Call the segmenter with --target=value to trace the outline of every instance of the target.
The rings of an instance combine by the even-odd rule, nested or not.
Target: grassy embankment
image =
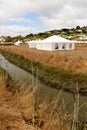
[[[62,68],[58,67],[53,67],[45,65],[40,64],[42,63],[36,62],[32,62],[32,61],[28,59],[23,56],[20,56],[7,51],[2,50],[1,52],[6,59],[7,59],[14,64],[15,64],[20,67],[29,72],[32,73],[32,65],[34,69],[34,72],[33,72],[36,77],[37,71],[38,68],[38,78],[46,84],[50,86],[55,88],[60,89],[62,88],[63,90],[73,92],[75,93],[76,91],[76,85],[77,81],[78,83],[79,92],[82,94],[87,95],[87,74],[83,73],[75,73],[69,70],[66,70]]]

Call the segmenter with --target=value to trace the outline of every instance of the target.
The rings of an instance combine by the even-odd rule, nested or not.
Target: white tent
[[[36,48],[42,50],[48,50],[52,51],[57,50],[74,50],[75,48],[75,43],[74,42],[64,38],[54,35],[50,37],[36,43]]]
[[[19,45],[23,43],[24,42],[17,40],[19,41],[15,42],[15,45],[19,46]]]
[[[28,42],[29,48],[36,48],[36,46],[37,40],[33,40]]]
[[[30,48],[36,48],[42,50],[48,50],[52,51],[57,50],[74,50],[75,48],[75,42],[73,41],[71,41],[67,39],[54,35],[53,36],[46,38],[47,39],[36,41],[38,40],[33,41],[35,40],[31,41],[30,40],[28,44]]]

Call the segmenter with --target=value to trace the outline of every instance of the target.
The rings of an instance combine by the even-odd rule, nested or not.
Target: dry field
[[[26,56],[24,57],[28,58],[33,61],[37,61],[43,64],[57,67],[63,67],[63,68],[71,70],[77,72],[87,72],[87,47],[82,46],[76,47],[76,49],[72,51],[52,51],[54,52],[49,51],[45,51],[33,49],[31,49],[26,45],[23,45],[19,46],[6,46],[0,47],[1,48],[5,49],[16,54]]]

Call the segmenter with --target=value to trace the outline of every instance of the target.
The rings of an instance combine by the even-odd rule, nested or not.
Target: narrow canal
[[[21,84],[25,84],[26,87],[32,86],[32,75],[29,73],[20,68],[6,60],[1,54],[0,57],[0,66],[7,71],[7,72],[11,77],[11,78],[17,82],[20,82]],[[56,97],[55,96],[58,94],[58,90],[54,88],[49,87],[45,85],[39,80],[38,79],[38,84],[37,82],[37,80],[34,76],[34,82],[36,86],[36,82],[38,86],[40,86],[40,97],[44,99],[46,97],[48,97],[52,99]],[[73,111],[73,109],[74,105],[73,107],[74,101],[73,94],[68,92],[63,92],[63,98],[68,111]],[[82,121],[86,120],[87,116],[87,107],[84,107],[84,106],[80,108],[79,113],[79,119]],[[87,104],[87,96],[80,95],[80,100],[79,98],[80,104],[81,107],[83,104]]]

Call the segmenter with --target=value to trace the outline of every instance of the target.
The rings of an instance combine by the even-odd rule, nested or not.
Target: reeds
[[[34,95],[35,91],[34,78],[34,68],[32,63],[32,91],[33,89],[32,94],[32,120],[33,128],[35,125],[35,99]]]
[[[38,91],[38,81],[36,81],[36,86],[35,83],[34,77],[33,75],[32,88],[32,94],[27,92],[27,95],[22,93],[25,93],[23,88],[20,90],[24,92],[16,91],[17,99],[18,108],[20,112],[21,116],[22,121],[23,119],[24,124],[32,125],[35,130],[67,130],[82,130],[79,128],[78,119],[78,113],[81,106],[79,106],[79,96],[78,83],[76,83],[77,92],[74,98],[74,108],[73,119],[72,117],[72,113],[70,114],[67,113],[67,109],[65,103],[65,101],[63,95],[63,91],[61,88],[57,95],[55,99],[51,103],[48,101],[48,97],[41,103],[37,102],[38,98],[39,98]],[[31,117],[27,117],[30,112],[33,115]],[[38,68],[36,68],[37,70],[37,78],[38,76]],[[84,130],[86,130],[86,125],[84,125]],[[72,129],[71,127],[71,123],[73,120]],[[27,127],[23,127],[26,128],[23,130],[28,130]],[[32,66],[32,73],[34,68]],[[32,108],[31,111],[30,110],[30,108]],[[30,95],[32,96],[27,96]],[[27,109],[27,114],[26,112]],[[23,105],[24,104],[26,105]]]
[[[73,119],[72,130],[78,130],[78,119],[79,105],[79,92],[78,81],[76,84],[76,95],[74,95],[74,108]]]

